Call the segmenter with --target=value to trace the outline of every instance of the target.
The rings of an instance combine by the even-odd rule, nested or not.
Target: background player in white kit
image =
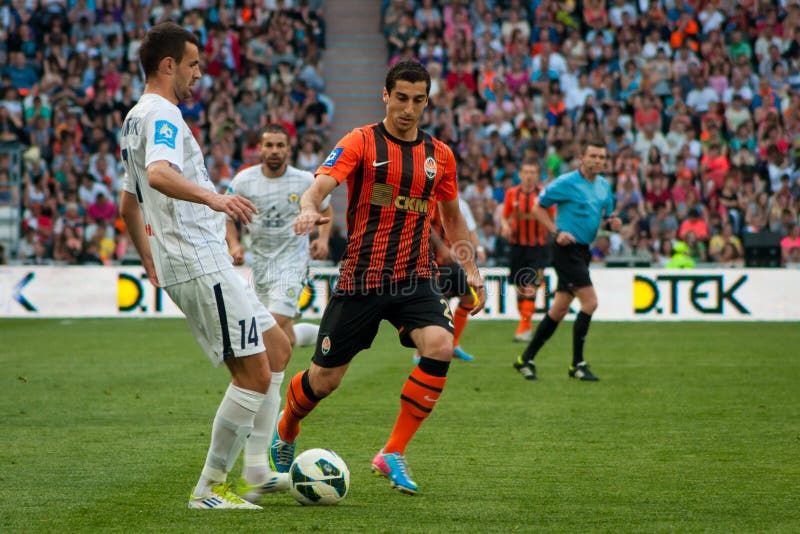
[[[258,213],[247,227],[251,240],[253,278],[257,296],[287,335],[293,347],[315,344],[319,326],[307,323],[293,324],[299,314],[298,299],[308,277],[309,256],[319,259],[327,258],[331,222],[318,226],[319,236],[310,243],[307,235],[297,235],[294,230],[294,222],[300,212],[299,203],[300,197],[313,183],[314,177],[311,173],[297,169],[287,163],[291,148],[289,133],[281,124],[269,124],[262,133],[260,149],[263,164],[250,167],[236,174],[229,186],[228,192],[248,199],[256,206]],[[239,482],[237,492],[248,500],[261,496],[252,490],[261,484],[262,473],[266,468],[268,459],[266,449],[250,439],[245,447],[243,478]],[[264,423],[271,437],[280,407],[280,389],[288,359],[268,354],[272,376],[267,402],[271,411]],[[235,264],[243,264],[245,251],[239,239],[235,223],[228,219],[227,240]],[[332,220],[332,209],[327,198],[320,206],[324,217]],[[281,479],[285,474],[274,473],[269,475],[282,481],[271,488],[277,491],[289,487]]]
[[[211,442],[203,470],[189,500],[189,507],[200,509],[229,508],[257,509],[261,508],[238,497],[226,482],[227,476],[258,420],[257,415],[265,410],[265,401],[271,374],[265,346],[277,357],[288,358],[291,348],[287,338],[244,279],[234,270],[225,239],[226,215],[243,223],[250,222],[257,210],[251,202],[239,196],[217,194],[206,170],[200,148],[187,127],[176,104],[190,95],[193,84],[200,78],[199,42],[194,35],[171,21],[155,25],[147,34],[140,48],[140,58],[146,77],[145,91],[126,117],[121,131],[121,153],[127,173],[120,201],[121,213],[151,283],[161,286],[184,313],[196,339],[216,367],[224,363],[231,373],[231,382],[218,408],[212,427]]]

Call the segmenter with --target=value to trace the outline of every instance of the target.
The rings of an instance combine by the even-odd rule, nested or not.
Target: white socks
[[[255,415],[252,432],[245,443],[245,449],[243,475],[248,484],[258,484],[266,481],[267,474],[270,470],[268,462],[267,452],[270,446],[281,405],[280,389],[284,378],[285,373],[273,371],[269,389],[259,409]]]
[[[308,323],[298,323],[293,326],[296,341],[294,346],[302,347],[314,345],[316,342],[319,329],[319,325]]]
[[[211,442],[203,471],[194,491],[194,495],[198,497],[208,494],[212,486],[225,481],[228,473],[233,466],[244,445],[246,439],[253,429],[255,416],[263,404],[266,395],[257,392],[244,389],[230,384],[220,404],[212,426]]]

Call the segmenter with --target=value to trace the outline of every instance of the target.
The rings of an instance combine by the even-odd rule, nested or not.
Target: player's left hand
[[[328,259],[329,253],[329,246],[328,241],[320,238],[312,240],[309,246],[310,254],[313,259],[320,260],[324,260]]]
[[[473,308],[470,313],[472,316],[476,315],[484,308],[486,300],[486,293],[481,275],[477,270],[473,273],[467,274],[467,283],[472,288],[477,300]]]
[[[257,208],[250,200],[238,195],[234,195],[214,194],[206,204],[212,209],[227,214],[230,219],[245,224],[252,222],[253,218],[258,212]]]

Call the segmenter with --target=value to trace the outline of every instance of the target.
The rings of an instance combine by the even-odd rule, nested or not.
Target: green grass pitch
[[[351,493],[337,508],[301,507],[287,494],[268,497],[263,512],[207,512],[186,510],[187,499],[204,461],[212,418],[228,381],[226,370],[211,368],[182,320],[2,320],[0,330],[0,532],[569,532],[799,532],[800,520],[800,329],[792,323],[594,323],[587,342],[587,359],[602,381],[583,384],[567,378],[572,323],[563,324],[537,359],[540,381],[526,383],[510,364],[524,346],[510,342],[515,325],[510,322],[470,322],[461,345],[479,358],[474,363],[454,362],[441,402],[406,451],[421,493],[413,498],[400,494],[369,472],[370,460],[386,438],[397,411],[400,388],[412,365],[410,352],[400,346],[387,324],[370,349],[358,355],[341,387],[304,422],[299,448],[327,447],[341,454],[351,468]],[[297,350],[287,375],[306,366],[312,350]]]

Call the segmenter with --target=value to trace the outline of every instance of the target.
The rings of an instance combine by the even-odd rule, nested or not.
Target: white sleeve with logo
[[[186,126],[179,110],[176,106],[158,105],[146,116],[145,123],[146,147],[145,168],[155,161],[167,161],[175,167],[179,172],[183,172],[184,162],[184,130]]]

